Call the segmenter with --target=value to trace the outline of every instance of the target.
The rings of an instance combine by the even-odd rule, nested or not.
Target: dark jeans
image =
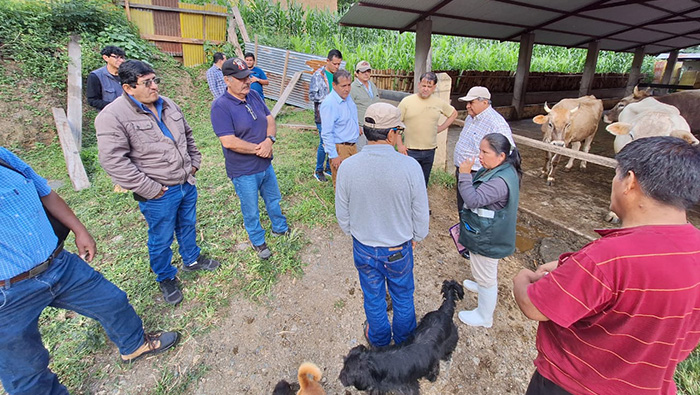
[[[364,298],[364,307],[367,321],[369,325],[368,337],[373,346],[380,347],[389,345],[392,339],[392,331],[395,344],[400,344],[412,334],[416,327],[416,322],[414,302],[413,252],[411,240],[397,247],[373,247],[365,245],[353,238],[353,252],[354,262],[357,269]],[[386,299],[387,285],[393,308],[393,322],[391,326],[388,320]],[[402,258],[389,260],[389,257],[401,252]]]
[[[425,184],[427,189],[428,183],[434,160],[435,153],[435,149],[423,150],[418,150],[408,149],[407,152],[408,156],[414,158],[420,165],[422,169],[424,177]]]
[[[38,325],[39,315],[48,306],[70,310],[96,320],[101,324],[108,336],[117,346],[121,354],[131,354],[143,344],[144,334],[141,320],[128,301],[126,293],[113,284],[76,255],[63,250],[51,263],[46,271],[36,276],[0,288],[0,378],[6,391],[11,394],[68,394],[66,388],[60,384],[56,375],[48,367],[50,356],[42,341]]]
[[[325,162],[325,171],[330,173],[331,169],[330,164],[330,160],[327,156],[323,146],[323,141],[321,135],[321,124],[317,123],[316,125],[318,129],[319,135],[319,144],[317,150],[316,164],[315,171],[320,172],[324,171],[324,160]]]
[[[548,379],[544,377],[536,370],[533,375],[530,382],[525,395],[572,395]]]
[[[179,251],[184,265],[189,265],[195,262],[201,253],[196,241],[196,204],[198,195],[196,186],[185,183],[181,185],[169,186],[163,196],[157,199],[151,199],[144,202],[139,202],[140,209],[148,224],[148,246],[151,269],[157,276],[156,281],[161,282],[175,277],[178,269],[172,265],[172,251],[171,246],[176,234],[179,246]]]

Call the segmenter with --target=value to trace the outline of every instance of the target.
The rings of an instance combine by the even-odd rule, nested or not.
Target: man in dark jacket
[[[93,71],[88,75],[87,84],[87,90],[86,94],[89,105],[100,111],[108,104],[115,100],[115,99],[123,94],[122,85],[118,75],[119,66],[125,61],[125,53],[123,49],[115,46],[107,46],[101,50],[102,57],[106,65]]]

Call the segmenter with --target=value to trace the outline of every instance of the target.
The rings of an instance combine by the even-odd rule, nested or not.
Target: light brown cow
[[[570,144],[572,149],[579,150],[583,142],[582,152],[589,152],[591,144],[595,136],[603,110],[602,101],[591,95],[575,99],[563,99],[550,109],[545,102],[544,110],[549,114],[535,116],[532,121],[542,125],[543,141],[561,147],[568,147]],[[547,185],[553,185],[555,170],[560,158],[558,154],[547,153],[542,173],[547,179]],[[570,158],[564,170],[569,171],[573,166],[574,159]],[[586,162],[581,160],[580,169],[585,172]]]
[[[660,102],[671,105],[675,107],[679,110],[680,114],[688,123],[692,132],[696,134],[700,134],[700,90],[690,90],[659,96],[652,96]],[[621,100],[610,110],[605,113],[604,120],[607,123],[617,122],[619,119],[619,115],[627,105],[640,101],[651,96],[649,90],[639,90],[636,86],[632,95],[627,96]]]

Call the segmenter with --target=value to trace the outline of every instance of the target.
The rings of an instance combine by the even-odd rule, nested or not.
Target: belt
[[[356,144],[357,143],[346,142],[343,142],[339,143],[335,143],[340,145],[355,146]]]
[[[31,278],[36,276],[46,271],[53,260],[63,249],[65,243],[61,242],[58,246],[48,258],[43,262],[33,268],[14,277],[8,280],[0,280],[0,287],[3,287],[8,284],[13,284],[23,280]]]

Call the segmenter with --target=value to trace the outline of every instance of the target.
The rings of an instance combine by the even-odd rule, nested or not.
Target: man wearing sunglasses
[[[369,106],[365,114],[364,131],[368,142],[361,152],[344,160],[338,170],[335,200],[337,221],[343,232],[353,238],[353,255],[364,297],[364,305],[366,317],[365,336],[370,346],[381,347],[390,344],[392,337],[396,345],[407,339],[416,327],[414,302],[413,251],[415,243],[425,238],[429,230],[429,218],[428,199],[421,166],[414,159],[396,152],[394,148],[404,128],[399,109],[387,103],[376,103]],[[393,303],[393,324],[388,323],[386,297],[387,287]]]
[[[191,128],[187,123],[181,110],[171,99],[159,95],[159,79],[149,64],[136,60],[129,60],[120,65],[119,72],[124,94],[106,107],[95,120],[100,163],[115,183],[132,192],[148,224],[148,244],[150,264],[163,295],[165,302],[175,305],[181,302],[183,298],[177,274],[178,270],[172,263],[172,251],[173,233],[177,236],[183,271],[207,270],[212,271],[219,267],[219,262],[204,256],[196,242],[196,212],[197,190],[195,183],[195,174],[200,167],[201,155],[195,144]]]
[[[251,71],[243,59],[233,58],[224,62],[222,70],[227,88],[226,92],[212,103],[211,118],[213,130],[222,144],[227,175],[231,180],[239,199],[245,227],[251,243],[259,258],[265,260],[270,258],[272,254],[265,241],[265,231],[261,226],[258,199],[262,196],[271,224],[271,229],[274,236],[289,235],[289,229],[286,218],[280,208],[281,195],[272,163],[272,147],[276,140],[276,125],[273,117],[258,92],[251,90]]]
[[[119,66],[125,61],[125,53],[123,49],[115,46],[107,46],[102,49],[101,54],[102,58],[106,63],[106,65],[93,71],[88,75],[86,97],[87,95],[88,104],[100,111],[108,104],[115,100],[118,97],[122,95],[122,84],[119,78],[118,73]]]

